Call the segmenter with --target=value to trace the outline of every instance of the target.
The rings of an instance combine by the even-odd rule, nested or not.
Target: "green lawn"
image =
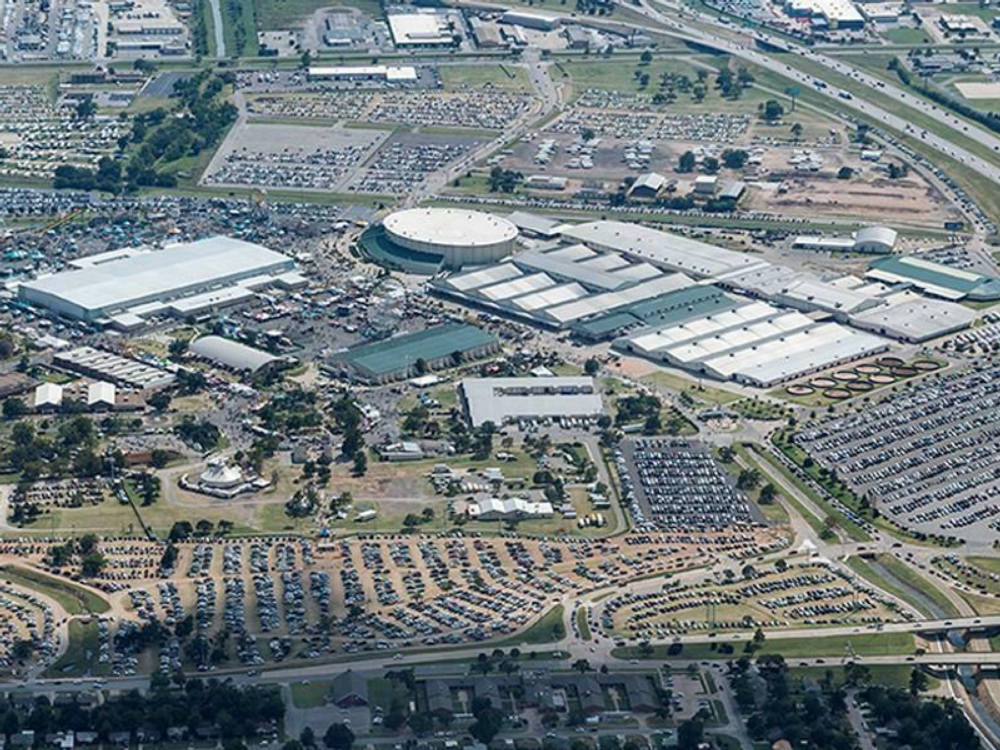
[[[867,668],[871,677],[870,684],[903,689],[908,689],[912,667],[901,665],[874,665]],[[843,686],[846,681],[845,667],[840,666],[793,667],[787,672],[792,679],[807,679],[818,683],[823,681],[827,672],[832,673],[833,683],[836,687]],[[941,683],[937,678],[929,676],[928,689],[934,691]]]
[[[290,685],[292,700],[295,707],[301,709],[317,708],[324,706],[332,683],[326,680],[307,682],[297,682]]]
[[[584,640],[591,640],[591,633],[586,608],[581,607],[577,610],[576,617],[576,623],[580,633],[580,637]]]
[[[692,380],[686,377],[665,371],[659,371],[639,379],[644,382],[659,388],[666,388],[674,391],[687,393],[696,400],[717,405],[728,405],[741,399],[740,395],[726,390]]]
[[[926,44],[931,42],[931,40],[922,28],[893,28],[881,32],[881,36],[891,43],[908,45],[913,44]]]
[[[61,579],[30,569],[8,565],[0,568],[0,579],[35,591],[56,601],[67,613],[72,615],[88,613],[99,614],[106,612],[110,609],[108,602],[98,595],[67,580]]]

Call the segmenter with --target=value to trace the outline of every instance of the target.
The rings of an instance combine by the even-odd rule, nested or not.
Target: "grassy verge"
[[[107,612],[110,608],[109,603],[96,594],[72,583],[34,570],[11,566],[3,566],[0,570],[0,578],[13,584],[30,589],[57,602],[70,615],[90,613],[99,614]]]
[[[591,633],[586,609],[581,607],[576,613],[576,621],[577,627],[580,633],[580,637],[584,640],[591,640]]]
[[[902,689],[909,689],[910,675],[913,668],[905,665],[874,665],[867,668],[871,677],[870,684]],[[793,667],[789,669],[788,673],[791,678],[809,680],[817,683],[823,681],[829,672],[834,687],[842,687],[846,682],[846,669],[841,666],[834,666],[826,667]],[[934,677],[928,676],[928,690],[936,690],[940,685],[940,680]]]
[[[860,656],[876,656],[910,654],[915,650],[914,637],[908,633],[874,633],[845,636],[778,638],[768,638],[753,655],[780,655],[788,659],[801,659],[821,657],[842,657],[852,652]],[[613,649],[612,656],[624,659],[684,660],[724,660],[737,659],[747,654],[743,651],[745,641],[734,643],[710,643],[661,645],[644,652],[640,647],[624,647]],[[732,653],[723,653],[726,644],[734,647]]]
[[[60,659],[46,671],[45,676],[54,678],[65,677],[101,676],[110,673],[110,664],[101,664],[98,660],[100,643],[97,622],[74,620],[69,623],[69,643],[66,651]]]
[[[497,647],[527,645],[536,645],[550,643],[558,641],[565,637],[565,627],[563,623],[565,611],[563,605],[557,605],[544,614],[541,618],[521,634],[493,645]]]
[[[922,604],[913,592],[919,592],[920,596],[930,601],[947,616],[952,617],[960,614],[954,604],[937,588],[928,581],[915,573],[895,558],[887,554],[878,556],[877,563],[890,573],[891,579],[875,570],[869,561],[855,556],[845,562],[853,571],[873,584],[904,601],[926,616],[935,616],[934,612],[928,611],[928,607]]]

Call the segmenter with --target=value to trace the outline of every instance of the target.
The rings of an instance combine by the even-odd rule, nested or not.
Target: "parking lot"
[[[74,105],[53,103],[41,86],[0,86],[0,145],[8,154],[0,162],[0,177],[51,179],[57,167],[62,165],[93,166],[102,157],[115,152],[119,138],[127,134],[129,125],[115,117],[98,116],[85,120],[76,117]]]
[[[164,545],[136,539],[106,540],[101,548],[109,564],[92,583],[108,594],[115,617],[100,639],[102,659],[111,675],[131,675],[145,668],[186,669],[205,672],[235,664],[251,666],[290,660],[313,660],[331,654],[478,642],[516,632],[565,597],[639,577],[704,565],[715,555],[760,553],[781,542],[766,534],[733,533],[674,536],[635,534],[610,541],[561,538],[540,540],[510,534],[492,538],[469,538],[458,535],[365,536],[317,542],[277,537],[231,540],[210,537],[176,544],[178,554],[171,568],[162,568]],[[0,556],[44,565],[48,544],[8,541],[0,549]],[[152,621],[166,626],[151,652],[138,649],[137,629]],[[192,629],[184,642],[176,636],[175,625],[189,619]],[[0,609],[14,608],[0,597]],[[44,617],[36,605],[35,619]]]
[[[660,590],[618,595],[605,603],[600,616],[601,625],[609,635],[644,639],[657,638],[707,629],[732,630],[842,624],[874,624],[892,616],[891,600],[848,571],[830,562],[804,562],[786,569],[756,570],[752,565],[723,582],[668,583]]]
[[[726,474],[703,446],[694,443],[668,438],[642,438],[623,441],[616,456],[624,492],[638,526],[648,529],[692,530],[703,531],[745,527],[755,522],[760,513],[751,512],[751,506],[745,495],[734,487]]]
[[[1000,527],[1000,504],[996,499],[1000,491],[1000,457],[994,447],[1000,434],[1000,367],[990,361],[963,373],[925,380],[860,411],[824,420],[795,434],[794,441],[825,468],[831,470],[859,496],[868,499],[875,509],[906,528],[970,540],[994,540]]]
[[[354,169],[372,155],[389,134],[381,131],[340,128],[295,127],[251,123],[233,130],[215,156],[203,179],[205,185],[230,185],[309,190],[336,190],[351,175]]]

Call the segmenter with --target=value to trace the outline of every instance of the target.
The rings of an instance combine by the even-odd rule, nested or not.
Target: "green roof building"
[[[451,323],[437,326],[413,333],[404,334],[380,341],[355,346],[333,358],[333,366],[354,378],[367,383],[385,383],[420,374],[418,362],[430,368],[482,357],[500,350],[500,343],[495,336],[471,325],[459,323]]]
[[[678,324],[697,317],[702,317],[735,307],[735,302],[720,288],[709,284],[683,288],[648,300],[644,300],[606,314],[588,319],[573,326],[573,333],[583,339],[590,341],[610,340],[642,327],[659,327]]]
[[[893,255],[872,262],[866,274],[868,278],[889,284],[904,284],[912,286],[929,295],[953,301],[965,300],[974,301],[991,301],[1000,299],[1000,279],[993,277],[912,256]]]

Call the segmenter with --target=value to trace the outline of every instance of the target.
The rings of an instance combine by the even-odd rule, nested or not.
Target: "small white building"
[[[547,502],[534,502],[521,498],[509,498],[505,499],[493,498],[488,498],[471,503],[468,509],[468,514],[473,520],[490,521],[525,520],[529,519],[550,518],[554,515],[553,506]]]
[[[33,404],[35,409],[39,410],[52,409],[56,409],[60,407],[63,400],[64,390],[62,386],[52,383],[42,383],[36,387],[34,394],[34,399]]]

